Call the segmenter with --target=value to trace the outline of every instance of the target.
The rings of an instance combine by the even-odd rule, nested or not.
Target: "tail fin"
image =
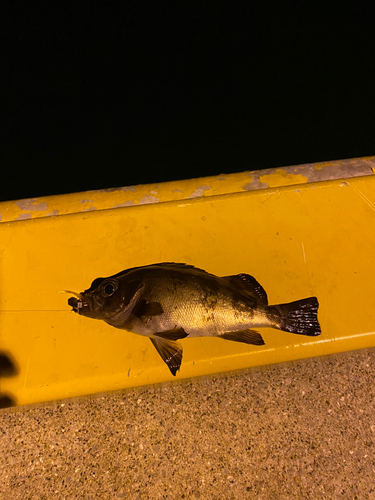
[[[316,296],[304,299],[285,304],[280,304],[274,307],[279,311],[280,322],[278,328],[281,330],[292,333],[309,336],[317,336],[321,334],[321,329],[318,321],[317,314],[319,304]]]

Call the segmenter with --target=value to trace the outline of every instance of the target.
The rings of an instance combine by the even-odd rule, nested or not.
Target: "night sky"
[[[375,154],[375,129],[374,28],[371,2],[326,2],[323,8],[314,2],[278,2],[276,9],[268,2],[142,2],[125,0],[120,2],[78,2],[74,5],[63,2],[30,2],[25,6],[10,1],[1,15],[1,113],[5,131],[1,135],[1,168],[0,199],[5,200],[195,177],[371,155]]]

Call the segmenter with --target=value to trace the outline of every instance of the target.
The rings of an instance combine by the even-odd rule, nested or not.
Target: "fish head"
[[[124,306],[126,302],[126,297],[125,297],[117,279],[112,278],[98,278],[94,280],[89,289],[68,299],[68,304],[72,307],[74,312],[86,317],[107,321],[116,316],[119,312],[124,310]]]

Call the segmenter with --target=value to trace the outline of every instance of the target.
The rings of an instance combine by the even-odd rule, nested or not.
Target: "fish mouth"
[[[86,310],[86,315],[89,310],[90,310],[89,303],[85,300],[82,298],[79,299],[75,297],[70,297],[68,300],[68,305],[72,307],[73,311],[80,314],[85,310]]]
[[[79,308],[80,310],[82,307],[82,300],[80,300],[74,297],[70,297],[68,300],[68,305],[72,307],[74,312],[79,312]]]

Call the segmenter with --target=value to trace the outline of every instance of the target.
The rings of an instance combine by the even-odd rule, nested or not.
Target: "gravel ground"
[[[221,376],[192,380],[161,386],[155,386],[22,408],[0,410],[0,498],[8,500],[77,499],[224,499],[375,499],[375,348],[274,366]]]

